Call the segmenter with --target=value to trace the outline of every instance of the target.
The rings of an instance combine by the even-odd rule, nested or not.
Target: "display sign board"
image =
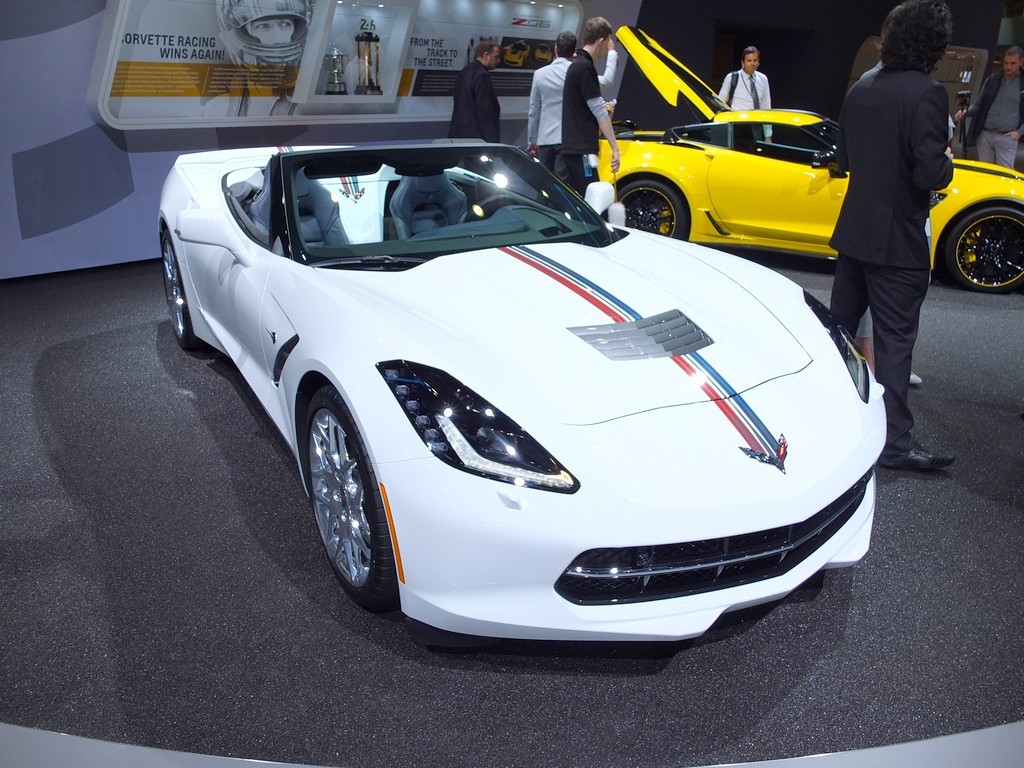
[[[474,46],[483,38],[497,39],[503,47],[502,62],[491,74],[505,117],[525,117],[533,71],[553,60],[555,37],[566,29],[580,34],[583,10],[577,1],[523,3],[510,0],[395,0],[377,3],[325,0],[109,0],[89,89],[89,104],[97,120],[118,130],[299,123],[435,120],[449,116],[456,74],[473,59]]]

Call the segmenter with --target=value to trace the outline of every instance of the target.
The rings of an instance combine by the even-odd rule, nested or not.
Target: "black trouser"
[[[546,167],[557,175],[558,174],[556,161],[560,148],[558,143],[553,145],[539,145],[537,149],[537,156],[539,161]]]
[[[562,151],[558,157],[563,165],[564,174],[557,174],[583,198],[588,184],[599,180],[596,168],[591,168],[586,154],[573,154]]]
[[[913,348],[917,337],[921,307],[929,285],[930,270],[926,268],[904,268],[872,264],[844,255],[839,256],[832,290],[830,310],[835,318],[853,336],[865,309],[870,307],[873,325],[875,377],[885,389],[884,398],[887,421],[886,453],[902,452],[915,447],[916,443],[910,433],[914,420],[907,401]]]

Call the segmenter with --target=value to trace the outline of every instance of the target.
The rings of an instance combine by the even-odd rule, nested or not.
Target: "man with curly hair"
[[[930,192],[947,186],[953,178],[952,154],[947,144],[948,101],[945,89],[929,76],[951,40],[952,17],[944,0],[907,0],[891,11],[882,33],[881,67],[866,74],[849,90],[840,114],[841,138],[837,148],[839,169],[850,173],[849,188],[830,243],[839,253],[831,298],[831,311],[852,336],[865,309],[870,308],[874,327],[875,376],[885,389],[884,400],[887,417],[887,440],[878,464],[893,469],[933,470],[950,465],[955,458],[921,448],[910,432],[915,421],[907,403],[912,354],[917,335],[921,307],[928,287],[931,263],[925,228],[930,208]]]

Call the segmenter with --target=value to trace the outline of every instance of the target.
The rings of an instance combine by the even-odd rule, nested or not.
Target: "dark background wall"
[[[161,185],[176,156],[183,152],[244,146],[426,140],[445,135],[446,121],[379,124],[330,124],[214,129],[118,131],[98,126],[89,111],[86,97],[107,1],[100,0],[24,3],[0,0],[4,10],[0,34],[0,105],[0,279],[158,258],[155,219]],[[894,0],[863,0],[857,4],[822,0],[713,0],[580,0],[584,17],[603,14],[614,26],[639,24],[717,89],[725,72],[735,67],[743,47],[753,42],[763,50],[763,70],[771,79],[774,104],[837,115],[854,57],[864,39],[877,33]],[[633,117],[641,126],[662,127],[687,122],[656,96],[631,65],[626,65],[618,86],[606,95],[620,99],[616,117]],[[995,51],[1005,0],[949,0],[955,19],[954,44]],[[525,118],[508,115],[502,126],[502,140],[525,146]]]
[[[877,34],[886,15],[896,3],[891,0],[863,0],[854,3],[807,0],[764,1],[760,0],[643,0],[637,25],[656,39],[717,92],[726,73],[738,67],[742,48],[754,44],[761,50],[761,69],[770,79],[773,107],[810,110],[831,116],[838,116],[856,54],[864,39]],[[635,67],[625,67],[615,117],[634,119],[640,127],[663,127],[689,122],[693,118],[673,108],[652,91]],[[947,0],[954,17],[953,45],[994,51],[1004,10],[1004,0]]]
[[[340,117],[337,123],[300,124],[242,127],[119,131],[96,124],[87,96],[107,8],[116,9],[118,0],[41,0],[29,3],[0,0],[0,68],[4,73],[0,85],[0,280],[158,258],[159,252],[155,223],[161,186],[179,153],[247,146],[306,145],[379,141],[427,141],[447,135],[447,118],[420,122],[356,123]],[[618,24],[635,24],[642,0],[579,0],[583,16],[604,15]],[[501,138],[510,143],[525,145],[525,109],[517,116],[507,108]]]

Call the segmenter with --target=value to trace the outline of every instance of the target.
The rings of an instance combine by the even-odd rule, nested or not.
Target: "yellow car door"
[[[714,216],[721,229],[733,236],[762,241],[776,248],[783,241],[788,248],[816,252],[829,252],[828,244],[846,191],[847,179],[833,176],[822,160],[830,147],[800,126],[737,120],[731,123],[732,134],[731,149],[718,149],[708,168],[707,186]]]

